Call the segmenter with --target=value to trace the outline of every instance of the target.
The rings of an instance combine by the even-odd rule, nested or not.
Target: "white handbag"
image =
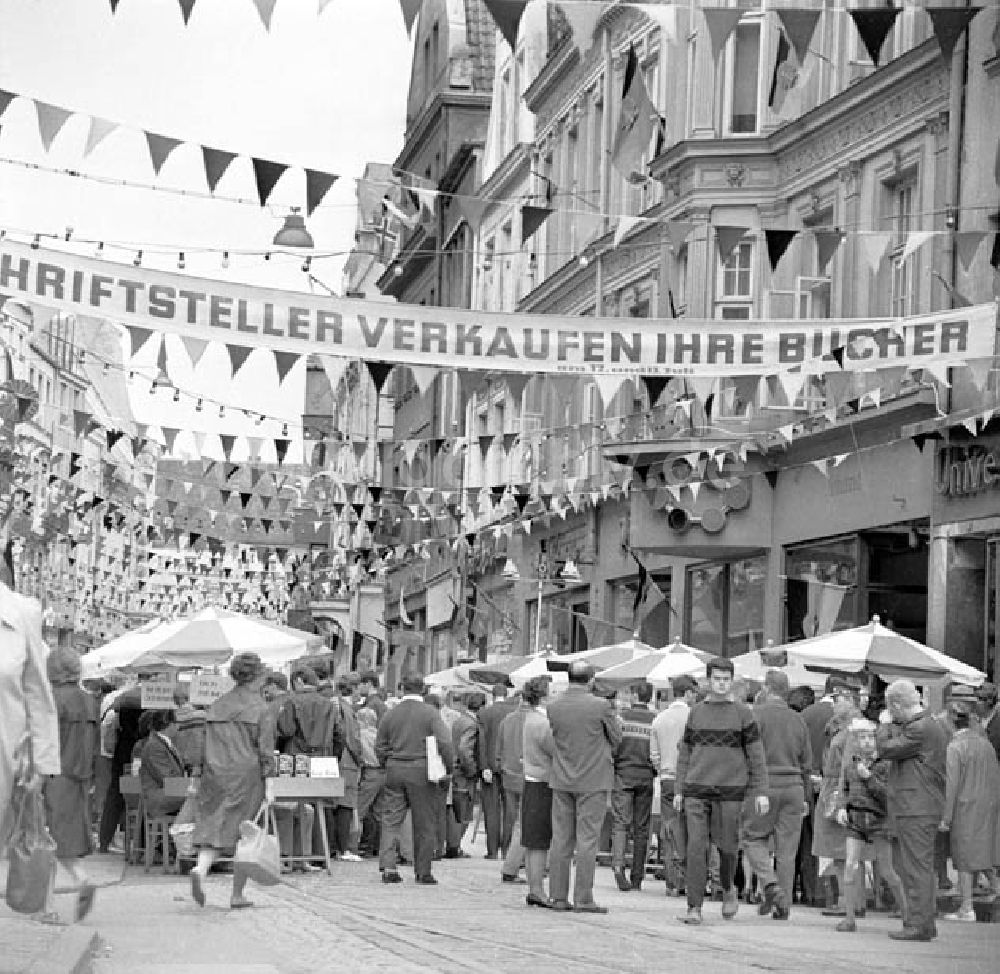
[[[430,782],[437,783],[447,776],[447,771],[440,754],[436,737],[432,734],[427,736],[425,739],[427,759],[427,775]]]

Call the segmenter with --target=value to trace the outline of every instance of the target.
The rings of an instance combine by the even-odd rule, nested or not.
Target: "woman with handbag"
[[[60,770],[58,722],[55,701],[46,673],[46,648],[42,638],[42,616],[38,602],[13,592],[13,574],[8,543],[0,569],[0,846],[6,847],[14,823],[12,798],[16,779],[23,778],[23,785],[37,793],[42,789],[42,775],[58,775]],[[23,743],[26,738],[30,744],[31,763],[22,765]]]
[[[193,840],[199,859],[190,874],[192,896],[199,905],[205,905],[203,883],[212,865],[221,854],[234,850],[240,837],[242,823],[258,818],[265,797],[264,778],[274,774],[274,724],[260,691],[266,672],[258,655],[251,653],[242,653],[232,657],[229,672],[236,685],[212,704],[206,714],[205,754],[198,797],[198,811]],[[244,870],[234,869],[230,906],[235,909],[253,906],[243,894],[248,875]]]
[[[80,861],[93,851],[89,809],[89,790],[94,773],[99,740],[99,711],[97,699],[80,686],[81,663],[79,654],[71,647],[53,649],[47,660],[47,674],[52,687],[57,709],[60,743],[61,766],[59,774],[47,778],[44,789],[47,826],[56,846],[56,857],[78,887],[75,920],[83,920],[92,908],[96,888],[87,878]]]

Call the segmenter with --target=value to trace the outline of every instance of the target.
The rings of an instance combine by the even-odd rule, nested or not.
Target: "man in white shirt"
[[[669,706],[657,715],[651,726],[650,757],[660,776],[661,805],[661,842],[667,894],[685,895],[686,841],[684,816],[673,808],[679,744],[684,732],[691,706],[696,700],[697,682],[691,676],[681,676],[671,681],[673,699]]]

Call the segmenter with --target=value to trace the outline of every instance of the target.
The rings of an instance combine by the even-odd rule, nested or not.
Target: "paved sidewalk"
[[[98,931],[91,922],[78,925],[71,923],[76,895],[60,886],[65,878],[61,873],[58,877],[54,907],[63,924],[51,925],[12,911],[0,898],[0,974],[85,974],[92,970],[93,957],[100,943]],[[111,887],[123,881],[123,856],[94,856],[87,859],[86,868],[92,880],[99,888],[98,897],[108,897]],[[0,890],[6,889],[7,863],[0,860]]]

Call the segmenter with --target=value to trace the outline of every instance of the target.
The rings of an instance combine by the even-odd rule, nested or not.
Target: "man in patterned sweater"
[[[722,917],[731,920],[737,912],[738,900],[734,882],[738,847],[741,806],[747,793],[753,796],[756,814],[765,815],[768,810],[766,763],[760,733],[751,709],[743,702],[734,702],[731,693],[735,668],[730,660],[716,657],[707,664],[709,692],[705,700],[692,707],[679,748],[674,807],[685,814],[687,830],[687,913],[677,919],[692,925],[700,924],[706,885],[709,843],[717,845],[720,855],[720,878],[723,891]]]

